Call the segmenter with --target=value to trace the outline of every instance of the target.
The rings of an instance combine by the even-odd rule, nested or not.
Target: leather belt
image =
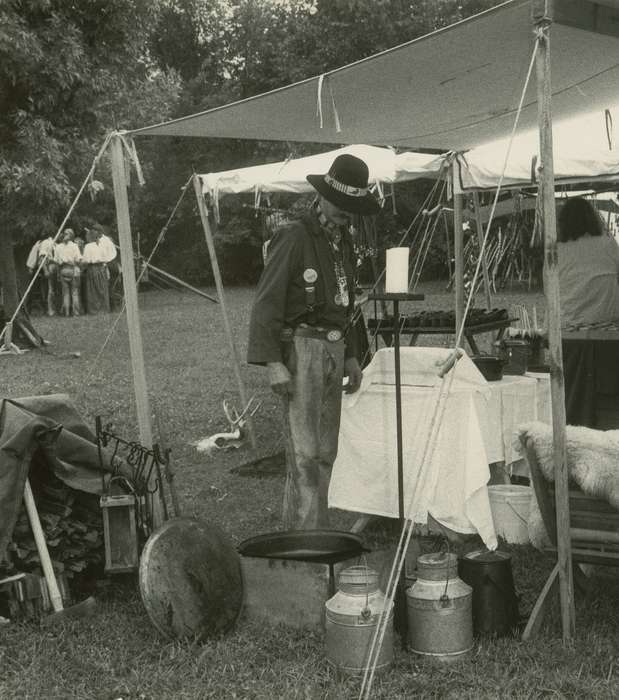
[[[302,324],[294,329],[294,334],[295,336],[325,340],[332,342],[337,342],[343,339],[343,332],[338,329],[329,329]]]

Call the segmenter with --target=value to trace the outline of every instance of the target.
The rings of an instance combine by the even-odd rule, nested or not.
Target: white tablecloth
[[[487,383],[490,389],[490,400],[478,399],[476,404],[489,463],[503,461],[508,465],[521,458],[514,450],[514,434],[520,424],[536,420],[551,422],[550,383],[548,374],[528,374],[519,376],[515,375],[506,375],[499,381]]]
[[[446,387],[438,377],[436,363],[446,359],[450,351],[442,348],[401,348],[404,486],[405,512],[416,522],[426,523],[428,512],[437,520],[456,532],[469,533],[479,532],[486,545],[492,549],[497,545],[486,486],[489,477],[488,460],[477,407],[490,399],[490,388],[469,358],[465,356],[457,363],[450,389],[443,403],[444,407],[436,440],[427,448],[439,395]],[[366,369],[362,386],[357,394],[344,396],[338,456],[334,466],[329,493],[329,505],[347,510],[392,517],[398,517],[396,416],[392,349],[384,349],[377,352],[370,366]],[[425,460],[424,477],[419,481],[420,468]]]

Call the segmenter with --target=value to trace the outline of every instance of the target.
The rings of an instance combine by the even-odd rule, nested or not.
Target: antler
[[[255,395],[252,395],[242,412],[239,414],[234,406],[230,405],[226,398],[223,401],[223,410],[232,428],[242,427],[246,421],[246,416],[250,417],[254,415],[260,407],[262,402],[255,399]]]

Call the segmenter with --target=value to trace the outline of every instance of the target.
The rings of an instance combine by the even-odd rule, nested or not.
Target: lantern
[[[111,574],[124,573],[136,571],[139,563],[137,526],[136,521],[136,497],[134,493],[128,493],[114,494],[110,493],[113,477],[108,484],[107,492],[100,497],[100,504],[102,511],[104,531],[105,561],[105,574]]]

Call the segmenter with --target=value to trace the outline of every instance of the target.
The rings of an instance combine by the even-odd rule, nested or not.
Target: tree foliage
[[[0,4],[0,206],[4,215],[0,231],[0,255],[7,242],[38,234],[57,225],[107,131],[116,128],[131,128],[211,108],[316,75],[407,41],[496,4],[497,0],[6,0]],[[143,241],[154,242],[192,170],[204,172],[233,168],[317,151],[319,145],[208,139],[140,139],[139,150],[148,185],[140,191],[132,188],[134,227]],[[252,211],[233,202],[216,238],[225,263],[224,275],[235,281],[249,281],[259,272],[260,256],[252,258],[260,243],[260,223]],[[195,277],[208,281],[209,264],[191,192],[169,229],[159,255],[179,273],[190,265]],[[82,205],[76,217],[95,218],[110,226],[114,223],[113,203],[108,189],[96,202]],[[6,290],[8,271],[0,267]]]
[[[55,228],[101,144],[105,131],[115,126],[128,127],[168,116],[178,94],[179,82],[174,73],[162,70],[149,59],[149,39],[158,17],[158,4],[149,0],[7,0],[0,5],[0,205],[3,215],[0,238],[4,250],[10,250],[10,240],[32,237]],[[6,306],[13,307],[11,269],[5,262],[2,272]]]
[[[496,0],[217,0],[206,3],[199,0],[168,0],[160,17],[153,50],[163,65],[183,74],[183,86],[176,112],[177,116],[194,113],[283,86],[352,62],[415,38],[497,4]],[[240,141],[226,139],[160,139],[140,147],[145,159],[153,164],[152,177],[148,190],[141,194],[137,217],[141,230],[152,238],[157,235],[178,195],[179,189],[193,171],[205,172],[229,169],[316,152],[320,144]],[[224,213],[218,236],[218,250],[222,255],[224,274],[234,282],[254,280],[260,269],[259,247],[261,236],[260,220],[251,209],[239,207],[239,197],[222,199]],[[185,251],[191,249],[191,273],[209,281],[210,267],[194,210],[187,205],[181,211],[161,249],[161,264],[172,264],[180,274],[187,259]],[[248,249],[255,255],[253,265],[249,264]]]

